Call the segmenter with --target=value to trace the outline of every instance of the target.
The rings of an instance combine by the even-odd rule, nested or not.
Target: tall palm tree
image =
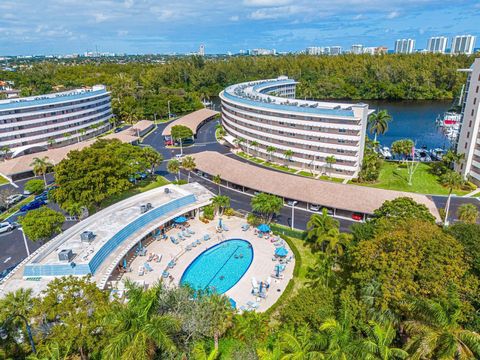
[[[167,171],[172,174],[177,174],[176,177],[176,181],[179,181],[180,179],[180,167],[181,165],[179,160],[175,159],[171,159],[167,164]]]
[[[377,134],[385,134],[388,130],[388,124],[392,119],[391,114],[390,116],[386,110],[381,110],[377,112],[370,115],[368,119],[369,130],[371,134],[374,134],[374,142],[377,142]]]
[[[448,187],[449,191],[445,209],[445,214],[444,225],[448,225],[449,221],[448,220],[449,211],[451,199],[451,196],[454,188],[456,188],[461,185],[464,181],[461,176],[461,175],[454,171],[450,170],[448,172],[443,175],[442,176],[440,180],[444,186]]]
[[[209,319],[210,334],[212,335],[214,342],[214,349],[218,351],[219,345],[219,339],[227,330],[232,324],[233,312],[231,304],[229,300],[226,296],[217,293],[213,293],[208,296],[206,306],[206,312]]]
[[[36,176],[43,175],[43,178],[45,186],[47,185],[46,176],[47,171],[50,166],[52,166],[52,164],[47,156],[41,158],[35,157],[34,156],[32,163],[29,165],[33,167],[33,171]]]
[[[326,235],[330,230],[335,228],[339,229],[339,224],[338,220],[334,219],[330,216],[329,216],[327,211],[324,207],[321,214],[313,214],[307,223],[307,228],[308,232],[307,235],[307,239],[313,243],[317,248],[323,246],[324,239]]]
[[[21,288],[14,292],[10,292],[5,295],[0,301],[0,307],[5,314],[18,314],[28,318],[32,309],[33,305],[32,289],[28,288],[28,289]]]
[[[168,352],[174,351],[175,347],[173,339],[175,332],[179,330],[179,326],[178,321],[167,315],[158,315],[158,306],[159,296],[162,290],[159,283],[148,289],[144,290],[138,286],[131,283],[127,282],[127,296],[129,300],[127,303],[112,302],[111,310],[105,319],[105,324],[109,337],[109,341],[103,352],[103,358],[108,360],[119,359],[125,360],[130,359],[153,359],[158,348]]]
[[[324,243],[326,244],[325,249],[325,253],[329,256],[333,256],[334,265],[336,265],[338,257],[343,255],[345,250],[350,244],[352,240],[352,235],[347,233],[341,233],[338,228],[331,228],[325,235],[323,238],[322,248]]]
[[[218,350],[214,349],[207,353],[207,351],[203,342],[198,342],[193,346],[192,353],[192,359],[195,360],[215,360],[217,359],[219,354]]]
[[[478,209],[474,204],[468,203],[464,204],[462,204],[458,209],[457,215],[460,221],[467,223],[474,224],[476,223],[479,215],[479,213]]]
[[[340,321],[334,318],[326,319],[320,327],[320,330],[327,335],[328,344],[326,350],[327,359],[337,360],[345,360],[354,358],[354,354],[358,351],[359,342],[355,339],[352,324],[351,318],[347,311],[343,309]]]
[[[212,200],[212,202],[215,207],[218,211],[220,216],[222,216],[224,209],[230,206],[230,199],[228,196],[216,195]]]
[[[273,153],[277,150],[276,147],[272,146],[267,146],[266,150],[268,154],[269,162],[272,162],[272,157]]]
[[[391,323],[384,326],[374,321],[369,321],[368,326],[365,326],[364,330],[366,337],[362,339],[359,348],[359,358],[367,360],[388,360],[403,359],[407,358],[409,354],[405,350],[398,348],[392,346],[396,333],[395,329]]]
[[[4,159],[6,159],[7,156],[10,151],[10,147],[6,145],[4,146],[2,146],[0,150],[1,150],[2,154]]]
[[[187,181],[189,184],[191,174],[191,170],[192,172],[196,167],[195,159],[191,156],[187,156],[183,158],[181,162],[181,167],[187,171],[188,172],[188,176]]]
[[[221,182],[222,180],[219,174],[218,174],[214,176],[213,175],[212,181],[216,184],[218,185],[218,194],[221,195]]]
[[[316,359],[324,359],[324,356],[320,350],[321,346],[321,343],[315,339],[311,331],[306,324],[295,331],[291,329],[284,331],[280,334],[280,340],[278,346],[283,352],[281,359],[303,360]]]
[[[287,149],[289,150],[285,150],[283,154],[286,161],[286,166],[288,169],[289,163],[289,162],[291,159],[294,153],[291,149]]]
[[[259,143],[256,141],[252,141],[250,144],[252,148],[256,153],[258,150]]]
[[[437,302],[433,300],[427,299],[418,300],[413,303],[413,309],[417,320],[413,320],[405,322],[405,329],[409,337],[406,348],[406,350],[410,352],[412,360],[429,359],[443,359],[447,360],[468,359],[476,359],[480,358],[480,334],[476,332],[462,328],[459,324],[461,313],[461,304],[456,296],[450,296],[448,300]]]
[[[336,163],[336,159],[335,156],[331,155],[325,158],[326,164],[327,162],[327,168],[328,166],[329,170],[328,176],[330,177],[332,167],[334,166],[332,165]]]
[[[250,312],[246,312],[241,315],[237,315],[234,319],[234,323],[233,332],[234,337],[246,342],[250,344],[259,341],[263,341],[267,337],[270,330],[269,324],[269,318],[264,313]]]

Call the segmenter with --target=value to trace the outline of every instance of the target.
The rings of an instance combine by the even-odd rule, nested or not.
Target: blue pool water
[[[225,241],[210,248],[201,253],[187,268],[183,274],[180,283],[182,285],[188,285],[194,289],[199,290],[210,290],[221,294],[224,293],[234,286],[243,276],[251,265],[253,258],[253,249],[248,241],[237,239],[234,239]]]

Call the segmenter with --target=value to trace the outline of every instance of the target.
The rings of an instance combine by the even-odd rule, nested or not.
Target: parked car
[[[359,213],[353,213],[352,215],[352,219],[358,221],[362,221],[363,219],[363,215]]]
[[[164,145],[167,146],[173,146],[174,144],[173,140],[165,140]]]
[[[12,231],[14,228],[14,226],[8,222],[1,222],[0,225],[0,233],[4,233]]]
[[[297,204],[298,202],[298,201],[291,199],[285,199],[285,203],[290,206],[293,206]]]
[[[122,131],[123,129],[123,127],[117,127],[116,129],[115,127],[114,133],[118,133]]]
[[[321,209],[320,205],[312,204],[311,203],[309,207],[311,211],[320,211],[320,207]]]
[[[6,202],[7,206],[10,206],[20,201],[23,197],[23,195],[21,194],[14,194],[7,197]]]
[[[180,159],[181,159],[183,155],[181,154],[177,154],[176,153],[175,158]]]
[[[34,200],[21,207],[20,210],[22,212],[27,212],[31,210],[37,209],[46,204],[47,203],[43,200],[39,199],[38,200]]]
[[[36,196],[35,196],[34,200],[36,201],[37,200],[41,200],[47,202],[48,198],[49,191],[45,191],[40,194]]]

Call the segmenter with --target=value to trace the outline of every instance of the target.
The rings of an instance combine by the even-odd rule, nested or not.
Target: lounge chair
[[[194,242],[198,245],[201,245],[201,241],[198,239]]]
[[[205,234],[203,240],[204,238],[204,241],[210,240],[210,235],[209,234]]]
[[[192,247],[196,247],[197,245],[196,241],[192,242],[191,245]]]
[[[249,224],[245,224],[243,225],[242,226],[242,230],[245,231],[249,230],[250,226]]]
[[[174,267],[176,264],[174,260],[171,260],[168,264],[168,268],[170,268],[170,269]]]
[[[186,246],[186,251],[188,251],[192,250],[192,245],[190,244]]]
[[[155,260],[155,262],[160,263],[162,259],[162,254],[161,254],[157,255],[157,256]]]
[[[177,239],[172,236],[170,236],[171,242],[175,244],[178,244],[179,243]]]
[[[165,270],[165,271],[162,272],[162,276],[163,278],[167,278],[169,276],[169,272]]]
[[[249,301],[248,303],[247,301],[247,306],[248,306],[252,309],[258,309],[259,305],[259,304],[260,303],[256,302]]]
[[[186,240],[185,239],[181,233],[177,233],[179,234],[177,235],[180,240],[182,241]]]
[[[185,229],[183,232],[182,230],[182,235],[185,237],[190,237],[191,236],[190,233],[188,233]]]
[[[144,274],[144,267],[141,265],[140,265],[138,270],[138,274],[139,276],[143,276]]]
[[[154,270],[153,269],[146,261],[143,266],[146,270],[150,272]]]
[[[190,234],[193,235],[195,234],[195,231],[192,230],[188,228],[186,231]]]

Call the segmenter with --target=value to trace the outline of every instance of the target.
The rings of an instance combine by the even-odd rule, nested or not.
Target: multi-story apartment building
[[[305,53],[308,55],[320,55],[324,54],[324,49],[323,47],[311,46],[306,48]]]
[[[367,104],[353,104],[300,100],[295,98],[297,81],[284,77],[237,84],[229,87],[220,93],[222,108],[222,122],[227,134],[226,141],[237,142],[247,152],[268,160],[287,164],[291,167],[310,171],[316,174],[327,173],[344,178],[351,178],[356,176],[361,167],[368,116],[371,112]],[[329,163],[328,159],[336,159],[334,164]]]
[[[452,39],[451,52],[453,54],[465,54],[469,55],[474,53],[473,52],[475,45],[476,37],[472,35],[458,35],[460,36],[456,36]]]
[[[340,46],[331,46],[330,49],[329,54],[332,55],[341,55],[343,51],[342,52],[342,47]]]
[[[360,44],[355,44],[351,46],[351,53],[354,54],[362,54],[364,51],[364,46]]]
[[[430,37],[427,43],[427,48],[426,50],[431,53],[440,53],[444,54],[446,50],[448,40],[447,37],[442,36],[438,36],[438,37]]]
[[[110,125],[109,120],[112,116],[110,94],[103,85],[97,85],[90,88],[78,89],[64,92],[13,99],[0,100],[0,148],[9,148],[11,157],[44,150],[50,147],[64,146],[74,141],[80,141],[96,135],[109,129]]]
[[[462,121],[459,138],[457,145],[457,152],[465,154],[465,158],[460,165],[458,165],[456,170],[460,172],[464,177],[470,179],[480,186],[480,110],[479,106],[480,102],[480,58],[477,58],[469,69],[459,70],[467,72],[467,80],[462,108]]]
[[[414,52],[415,43],[415,39],[397,39],[395,43],[395,53],[400,54],[410,54]]]

